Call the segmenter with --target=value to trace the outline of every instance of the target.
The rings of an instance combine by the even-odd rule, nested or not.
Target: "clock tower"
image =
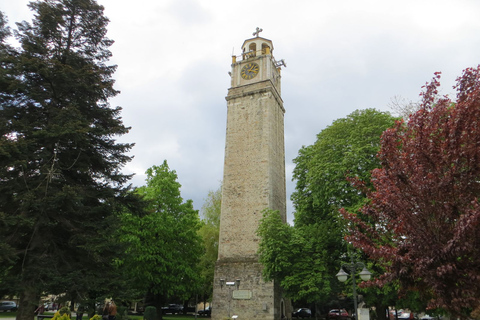
[[[256,234],[264,209],[278,210],[286,223],[285,151],[284,146],[284,115],[285,111],[281,97],[280,76],[281,67],[286,65],[283,61],[276,61],[273,56],[273,44],[271,40],[258,36],[261,31],[258,27],[253,37],[244,41],[241,56],[232,56],[231,86],[228,90],[227,101],[227,117],[226,140],[218,257],[216,264],[213,289],[212,320],[222,320],[236,316],[242,320],[266,319],[278,320],[291,315],[291,307],[289,301],[283,298],[280,287],[274,282],[264,282],[262,276],[262,266],[258,258],[258,250],[259,238]]]

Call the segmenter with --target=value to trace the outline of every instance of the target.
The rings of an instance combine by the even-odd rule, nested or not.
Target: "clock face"
[[[259,65],[256,63],[247,63],[241,70],[241,77],[244,79],[249,80],[253,78],[258,74],[259,70]]]

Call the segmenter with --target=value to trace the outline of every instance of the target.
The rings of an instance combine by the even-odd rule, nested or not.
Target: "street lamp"
[[[352,261],[349,263],[342,264],[340,271],[336,274],[338,281],[345,282],[347,279],[349,274],[351,275],[352,283],[353,296],[354,304],[355,320],[359,320],[358,318],[357,301],[356,284],[355,275],[358,270],[363,270],[359,274],[361,279],[364,281],[368,281],[371,277],[371,273],[366,268],[364,263],[360,262],[354,262],[352,257]],[[348,273],[344,271],[344,269],[348,271]]]

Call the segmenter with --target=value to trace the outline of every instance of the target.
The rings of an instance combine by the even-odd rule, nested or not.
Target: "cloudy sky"
[[[285,124],[287,199],[296,186],[291,180],[292,162],[301,147],[315,142],[317,134],[336,119],[344,117],[357,109],[372,108],[388,111],[393,96],[416,101],[423,85],[438,71],[442,72],[442,94],[452,94],[454,81],[466,67],[478,66],[480,59],[480,1],[474,0],[287,0],[136,0],[96,0],[105,7],[105,14],[110,20],[108,37],[114,40],[112,64],[118,64],[118,70],[114,76],[120,95],[111,101],[112,106],[122,106],[124,124],[133,128],[122,140],[137,143],[131,154],[136,157],[125,169],[125,173],[136,173],[133,185],[144,185],[146,169],[153,165],[159,165],[166,159],[171,169],[177,172],[183,199],[193,199],[196,210],[201,208],[209,190],[216,190],[222,181],[226,122],[226,95],[230,84],[229,73],[232,54],[238,55],[243,41],[251,37],[257,26],[263,29],[261,36],[273,40],[275,59],[285,59],[287,66],[282,72],[282,96],[286,110]],[[8,17],[10,24],[24,20],[31,21],[32,15],[27,6],[28,0],[0,0],[0,8]],[[289,221],[293,220],[293,209],[289,201],[288,209]]]

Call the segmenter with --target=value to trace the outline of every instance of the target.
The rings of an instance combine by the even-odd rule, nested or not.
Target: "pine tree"
[[[125,184],[130,177],[121,173],[121,167],[131,159],[126,154],[133,144],[118,143],[115,138],[128,132],[120,117],[121,107],[111,108],[107,100],[119,93],[114,89],[112,76],[117,66],[106,65],[111,54],[108,48],[113,42],[106,37],[108,20],[103,14],[104,8],[92,0],[41,0],[28,4],[34,14],[33,23],[17,23],[16,36],[22,46],[16,50],[10,50],[3,45],[1,52],[0,125],[0,239],[7,251],[0,259],[0,263],[6,271],[0,278],[14,280],[14,289],[20,296],[18,319],[33,319],[33,307],[38,301],[40,293],[45,290],[85,290],[87,279],[91,280],[90,286],[96,286],[100,273],[106,270],[115,251],[109,240],[116,213],[125,199],[128,189]],[[1,280],[0,287],[10,284]]]

